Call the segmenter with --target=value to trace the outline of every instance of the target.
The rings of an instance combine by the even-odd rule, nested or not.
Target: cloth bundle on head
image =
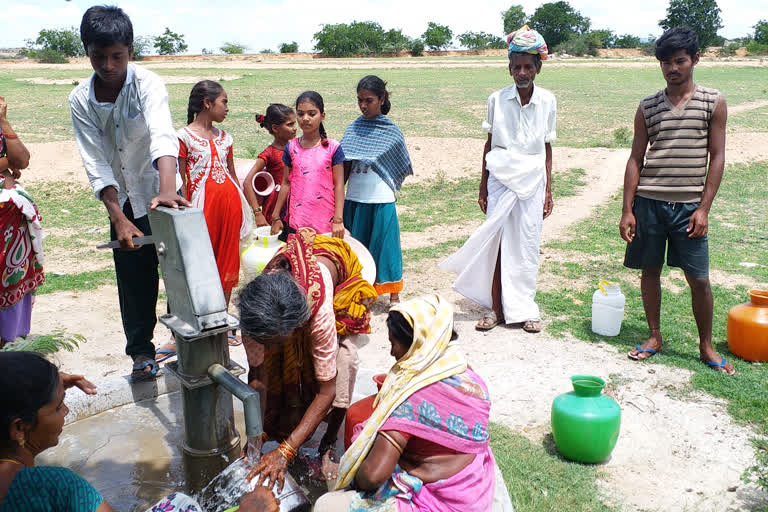
[[[352,482],[357,471],[372,447],[379,429],[395,410],[414,393],[429,385],[465,371],[467,367],[467,362],[457,343],[451,340],[453,329],[453,309],[450,303],[439,295],[430,295],[409,300],[392,307],[391,310],[399,312],[413,328],[414,338],[411,346],[407,353],[393,365],[374,402],[375,409],[365,425],[361,434],[353,443],[341,459],[336,489],[342,489]]]
[[[535,30],[530,29],[527,24],[506,36],[506,40],[509,45],[508,51],[508,55],[515,53],[519,53],[540,54],[542,60],[548,59],[548,49],[545,41],[541,34]]]

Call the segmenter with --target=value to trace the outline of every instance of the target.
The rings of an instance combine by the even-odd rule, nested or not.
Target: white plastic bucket
[[[625,302],[625,296],[621,293],[620,286],[604,280],[599,283],[599,289],[594,292],[592,299],[592,331],[597,334],[605,336],[617,336],[620,332],[623,317]]]

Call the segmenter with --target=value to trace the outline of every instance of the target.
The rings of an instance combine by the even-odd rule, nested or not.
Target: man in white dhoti
[[[442,263],[441,268],[458,274],[453,289],[489,310],[475,327],[479,330],[489,330],[501,323],[520,324],[528,332],[540,332],[540,311],[535,301],[542,221],[552,213],[551,175],[552,157],[551,143],[556,137],[556,100],[552,93],[534,85],[534,80],[547,56],[547,46],[539,33],[525,26],[506,37],[509,44],[509,70],[515,84],[492,94],[488,100],[487,118],[482,125],[489,134],[484,150],[478,203],[487,218],[460,250]]]

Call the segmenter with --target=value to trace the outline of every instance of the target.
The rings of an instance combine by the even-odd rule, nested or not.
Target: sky
[[[474,0],[470,2],[451,2],[432,0],[163,0],[104,0],[124,9],[131,18],[136,36],[153,36],[161,34],[165,27],[184,35],[190,53],[200,53],[203,48],[217,49],[226,41],[245,45],[252,54],[267,49],[276,50],[280,43],[298,41],[300,51],[313,51],[313,35],[325,24],[348,23],[354,21],[377,21],[385,29],[398,28],[411,38],[420,36],[430,21],[449,26],[456,35],[468,31],[482,31],[503,36],[500,12],[515,4],[522,5],[529,16],[544,2],[527,0]],[[41,28],[79,27],[82,14],[95,0],[4,0],[0,41],[0,47],[24,47],[25,40],[36,37]],[[642,37],[660,35],[659,20],[665,17],[668,0],[623,1],[619,0],[569,0],[570,4],[582,14],[590,18],[594,29],[610,29],[619,34],[631,34]],[[718,33],[727,38],[744,37],[758,19],[768,19],[768,0],[720,0],[721,16],[724,26]]]

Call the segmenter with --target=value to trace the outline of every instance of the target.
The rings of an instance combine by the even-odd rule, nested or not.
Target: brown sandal
[[[488,331],[499,325],[500,323],[496,314],[493,310],[484,315],[482,319],[475,324],[475,329],[481,331]]]
[[[526,332],[531,333],[537,333],[541,331],[541,325],[540,320],[528,320],[523,323],[522,329]]]

